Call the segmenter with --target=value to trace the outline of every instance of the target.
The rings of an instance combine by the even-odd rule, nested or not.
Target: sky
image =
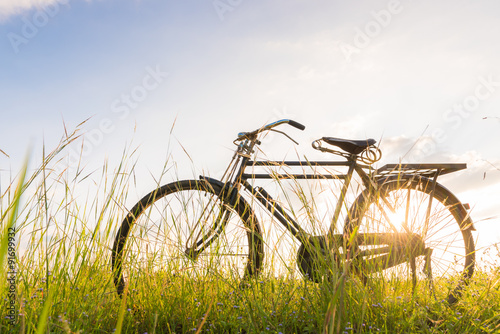
[[[252,130],[278,119],[289,118],[306,125],[306,131],[283,127],[300,145],[274,134],[266,139],[262,148],[267,158],[279,160],[306,156],[318,160],[329,158],[311,149],[310,141],[325,136],[357,139],[376,138],[384,154],[379,166],[392,162],[466,162],[469,169],[443,178],[443,184],[472,206],[480,243],[484,245],[500,242],[500,159],[498,145],[500,141],[500,45],[498,36],[500,3],[490,0],[421,1],[403,0],[376,1],[292,0],[87,0],[0,0],[0,180],[3,187],[20,168],[27,154],[31,151],[31,166],[35,166],[43,151],[53,149],[63,136],[79,125],[84,141],[73,144],[61,153],[70,157],[81,152],[83,162],[89,169],[98,168],[106,160],[117,166],[126,147],[138,148],[137,174],[143,174],[131,203],[151,189],[168,156],[172,155],[177,163],[179,176],[186,177],[199,172],[219,176],[231,158],[234,140],[238,132]]]

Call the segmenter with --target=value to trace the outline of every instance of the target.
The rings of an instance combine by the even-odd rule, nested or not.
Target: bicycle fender
[[[215,185],[220,188],[220,195],[225,194],[223,193],[227,194],[226,197],[228,197],[234,193],[234,191],[237,191],[237,189],[233,187],[230,183],[224,183],[220,180],[205,176],[199,176],[200,181],[203,181],[209,186]]]
[[[204,181],[209,184],[215,184],[220,187],[222,188],[224,187],[224,183],[219,180],[209,177],[200,175],[199,177],[200,181]]]

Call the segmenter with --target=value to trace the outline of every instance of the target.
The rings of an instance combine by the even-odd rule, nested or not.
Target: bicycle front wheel
[[[233,205],[222,199],[225,195],[219,183],[203,180],[186,180],[168,184],[148,194],[134,206],[123,221],[115,239],[112,255],[114,281],[120,296],[128,285],[128,291],[150,293],[156,289],[162,290],[171,284],[174,288],[180,286],[174,282],[197,281],[219,279],[227,280],[232,283],[256,274],[262,265],[263,247],[260,229],[245,201],[241,198]]]
[[[358,254],[371,254],[369,258],[357,259],[360,267],[352,269],[360,274],[367,286],[375,286],[385,295],[400,297],[412,293],[422,297],[431,296],[440,301],[446,301],[451,304],[457,301],[474,270],[475,254],[472,234],[473,224],[465,208],[451,192],[441,185],[423,177],[414,176],[410,179],[389,181],[379,184],[379,190],[376,194],[366,191],[360,195],[350,211],[351,218],[345,226],[344,236],[349,237],[354,233],[371,238],[371,244],[353,245],[351,251],[353,258]],[[397,251],[395,244],[387,245],[390,238],[398,234],[419,243],[420,250],[412,250],[408,244],[400,246],[407,251],[398,253],[405,259],[396,261],[394,256],[388,253]],[[366,263],[374,263],[383,264],[376,268],[367,268]],[[388,254],[377,263],[377,257],[384,253]],[[400,264],[389,265],[389,260]]]

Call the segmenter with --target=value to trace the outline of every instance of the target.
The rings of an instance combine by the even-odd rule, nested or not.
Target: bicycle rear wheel
[[[388,248],[381,237],[370,245],[358,245],[354,241],[349,252],[353,259],[354,271],[358,272],[368,286],[375,286],[385,295],[400,297],[412,293],[422,297],[430,295],[440,301],[444,300],[451,304],[457,301],[474,270],[475,254],[472,234],[473,224],[465,208],[451,192],[441,185],[423,177],[414,176],[410,179],[388,181],[380,185],[379,191],[374,195],[367,190],[360,195],[350,210],[350,219],[345,226],[344,235],[349,237],[356,233],[374,236],[402,234],[416,239],[420,245],[419,253],[406,253],[403,263],[384,270],[377,268],[367,268],[365,263],[376,263],[377,252]],[[372,254],[370,258],[356,259],[356,254],[367,254]],[[383,259],[387,264],[390,255]]]
[[[156,289],[165,289],[168,285],[179,286],[175,282],[196,281],[216,279],[223,279],[231,282],[247,278],[258,273],[263,259],[263,247],[260,228],[246,202],[241,197],[233,207],[223,200],[222,187],[217,183],[204,180],[186,180],[168,184],[150,193],[140,200],[130,211],[124,220],[116,236],[112,253],[112,260],[114,283],[120,296],[128,285],[129,291],[150,293]]]

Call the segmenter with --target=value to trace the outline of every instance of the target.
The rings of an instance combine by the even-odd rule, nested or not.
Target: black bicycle
[[[257,201],[301,243],[297,256],[297,264],[303,275],[316,282],[337,277],[342,272],[366,287],[380,281],[391,282],[389,289],[415,293],[427,293],[439,300],[446,300],[451,304],[457,301],[474,272],[475,254],[472,232],[475,228],[468,212],[468,206],[461,203],[454,194],[437,182],[438,176],[466,168],[466,164],[389,164],[377,169],[371,166],[382,157],[374,139],[352,140],[324,137],[313,142],[314,149],[346,158],[340,161],[254,161],[251,157],[260,142],[259,135],[268,131],[278,132],[293,140],[285,133],[274,128],[286,123],[302,131],[305,127],[293,120],[280,120],[253,131],[240,133],[234,142],[238,147],[221,181],[203,176],[196,180],[181,180],[159,187],[140,200],[128,213],[121,225],[115,239],[112,252],[113,275],[118,294],[122,295],[127,285],[132,289],[148,282],[154,275],[167,284],[177,277],[194,279],[216,274],[216,277],[246,280],[259,274],[264,266],[264,240],[261,226],[251,206]],[[343,183],[328,231],[319,235],[310,235],[295,221],[291,214],[262,187],[253,185],[248,181],[257,179],[292,180],[310,179],[323,180],[339,180]],[[278,173],[274,171],[254,173],[255,169],[264,167],[270,169],[282,166],[322,168],[330,167],[347,169],[347,173]],[[350,207],[341,232],[337,225],[354,173],[358,175],[364,188]]]

